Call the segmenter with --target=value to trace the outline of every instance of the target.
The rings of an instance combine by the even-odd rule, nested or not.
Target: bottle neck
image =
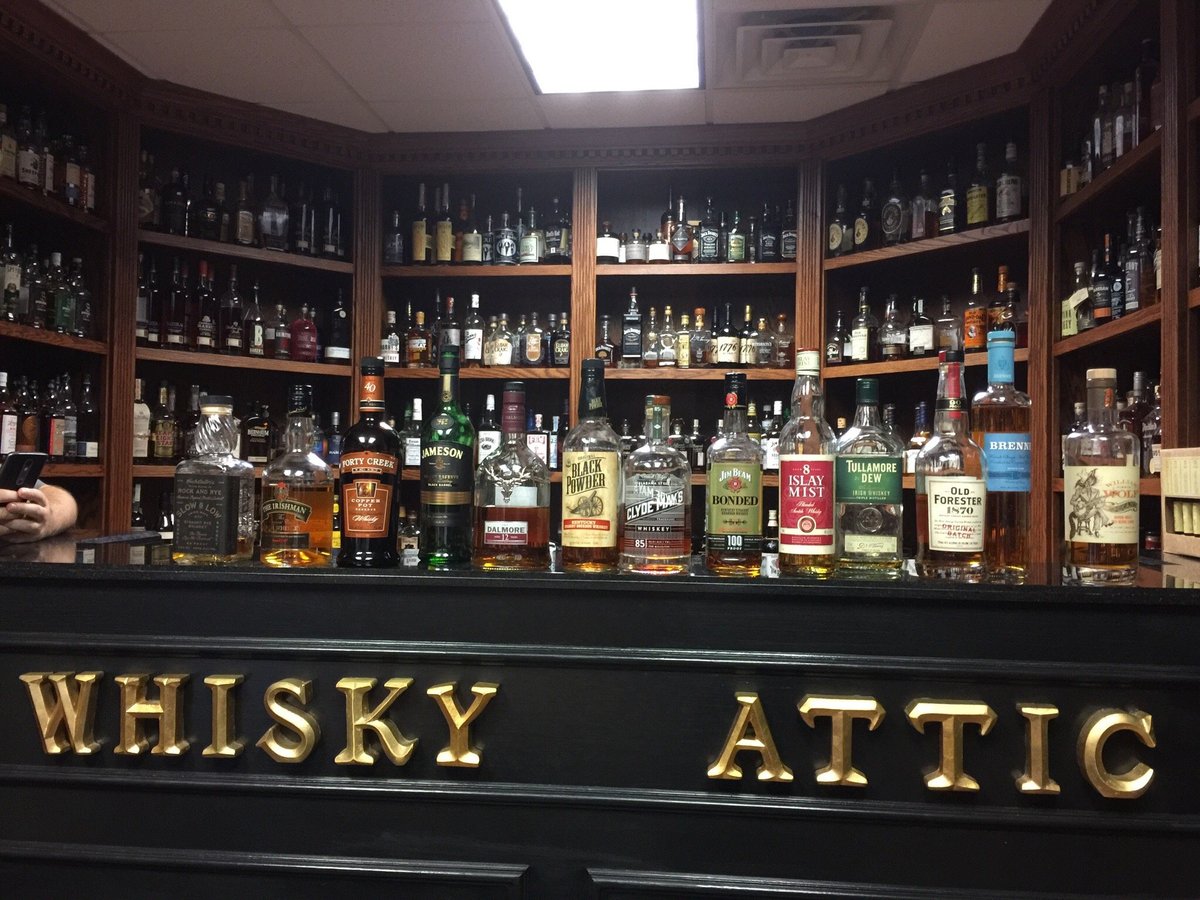
[[[942,363],[939,370],[939,381],[934,425],[937,432],[963,434],[968,430],[968,416],[966,402],[963,397],[962,364],[958,362]]]
[[[578,409],[578,417],[580,421],[587,419],[607,420],[606,399],[603,378],[598,374],[585,373],[580,395]]]
[[[859,428],[882,428],[882,422],[878,403],[859,403],[856,408],[852,426]]]
[[[724,411],[722,426],[723,433],[728,434],[745,434],[747,430],[747,411],[745,407],[727,407]]]
[[[992,385],[1012,385],[1014,381],[1014,346],[1010,343],[997,343],[988,349],[988,382]]]
[[[290,412],[284,438],[284,445],[287,452],[299,452],[306,453],[312,448],[314,440],[314,425],[310,412]]]
[[[1114,386],[1088,386],[1087,391],[1087,419],[1089,424],[1093,426],[1116,426],[1118,415],[1116,408],[1117,392]]]
[[[811,374],[798,374],[791,400],[792,415],[798,418],[815,419],[824,418],[824,398],[819,377]]]
[[[457,407],[458,395],[458,387],[459,375],[457,371],[442,371],[440,379],[441,383],[440,394],[440,400],[442,408],[453,407]]]

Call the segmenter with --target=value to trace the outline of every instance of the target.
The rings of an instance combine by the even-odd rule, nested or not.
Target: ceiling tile
[[[898,83],[906,84],[927,79],[1015,51],[1047,8],[1051,0],[973,0],[965,2],[943,0],[935,5],[924,29],[898,79]]]
[[[550,127],[561,128],[669,126],[676,125],[703,124],[705,120],[704,92],[700,90],[679,91],[623,92],[583,94],[556,94],[539,96],[537,101]]]
[[[333,102],[285,102],[270,104],[274,108],[317,120],[369,132],[383,132],[389,130],[388,125],[367,105],[355,99]]]
[[[370,105],[388,124],[391,130],[399,132],[521,130],[535,130],[544,127],[533,101],[528,99],[490,100],[466,100],[447,103],[429,98],[421,98],[415,101],[387,102],[374,102]]]
[[[338,0],[332,3],[327,0],[272,0],[277,9],[296,26],[384,24],[407,25],[418,23],[457,23],[477,21],[489,22],[492,14],[486,0],[363,0]]]
[[[142,31],[209,29],[219,26],[227,33],[242,27],[272,27],[284,24],[284,20],[268,0],[150,0],[54,0],[52,5],[74,16],[89,32]],[[189,45],[188,50],[195,51],[195,45]]]
[[[181,52],[178,35],[170,32],[125,32],[105,35],[108,41],[131,58],[143,62],[150,74],[189,86],[240,99],[264,103],[334,101],[350,100],[354,95],[318,54],[293,32],[285,28],[267,29],[222,29],[193,30],[188,37],[188,46],[205,46],[205,52]]]
[[[504,33],[491,26],[441,23],[410,26],[352,26],[301,29],[304,35],[366,101],[396,101],[431,98],[449,101],[531,97],[533,91]]]
[[[828,85],[783,89],[759,89],[715,90],[710,92],[713,124],[753,123],[805,121],[883,94],[889,89],[886,82]]]

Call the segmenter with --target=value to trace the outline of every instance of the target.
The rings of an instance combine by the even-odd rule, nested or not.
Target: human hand
[[[38,541],[50,534],[51,513],[48,500],[44,492],[36,488],[21,488],[17,491],[5,490],[0,489],[0,540],[15,543]]]

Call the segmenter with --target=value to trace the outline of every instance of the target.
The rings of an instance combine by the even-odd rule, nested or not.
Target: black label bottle
[[[421,520],[422,524],[421,559],[428,569],[442,570],[469,566],[472,553],[472,508],[474,481],[475,429],[459,404],[459,347],[447,344],[440,353],[439,362],[441,385],[439,407],[426,424],[421,439]]]

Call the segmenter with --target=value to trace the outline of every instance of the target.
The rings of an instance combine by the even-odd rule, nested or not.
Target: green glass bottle
[[[439,363],[441,386],[439,407],[429,419],[421,435],[420,495],[422,528],[421,557],[425,567],[434,571],[470,566],[472,551],[472,510],[474,483],[474,427],[459,405],[459,346],[448,345],[440,352]]]

